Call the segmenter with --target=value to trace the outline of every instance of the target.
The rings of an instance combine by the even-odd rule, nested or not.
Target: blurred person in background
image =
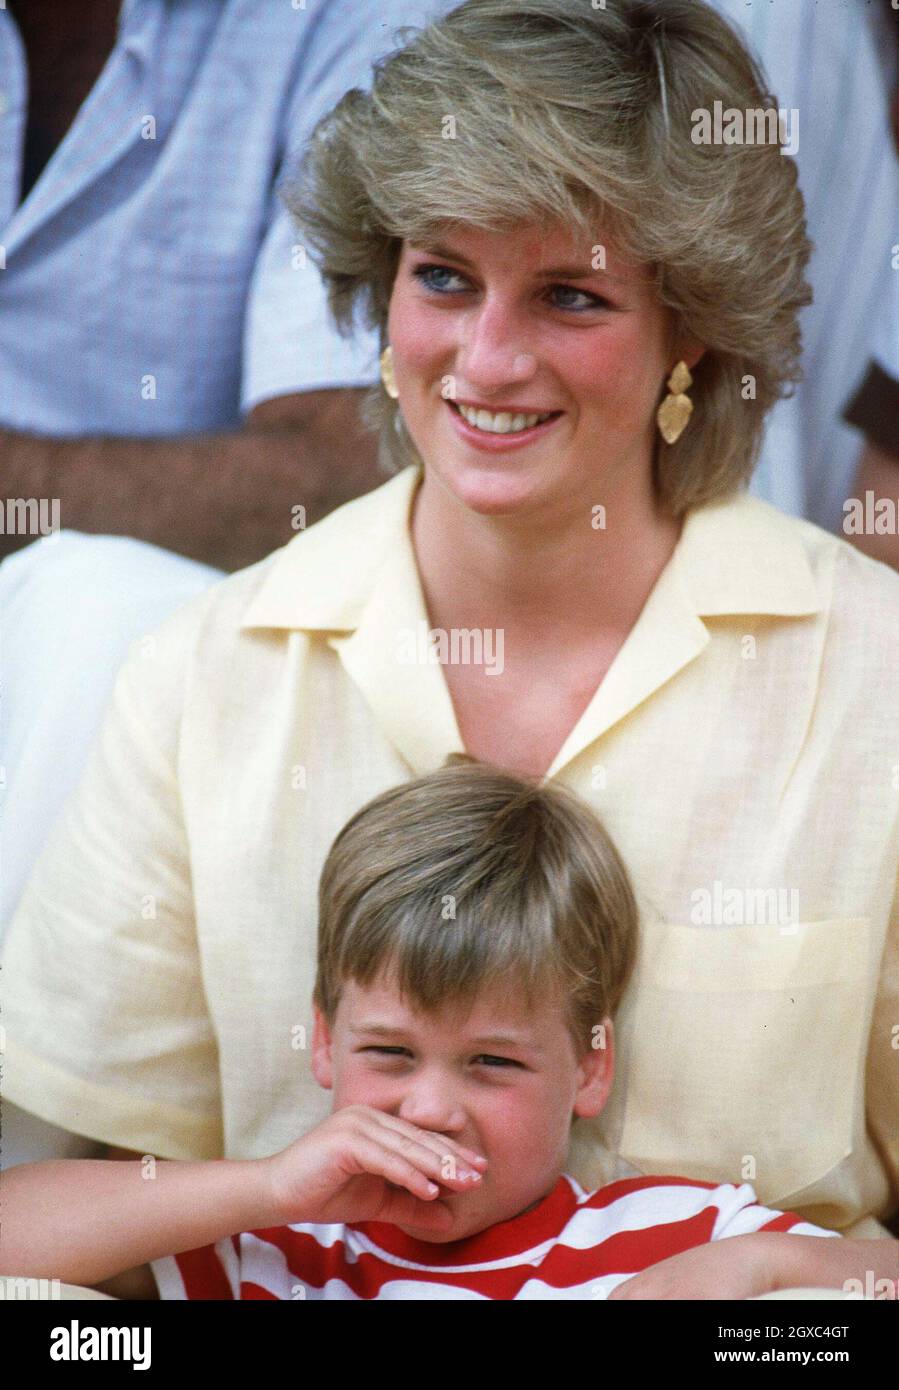
[[[751,491],[777,506],[843,536],[869,555],[899,569],[898,531],[853,533],[847,523],[846,499],[864,499],[867,491],[899,503],[899,101],[899,12],[884,0],[711,0],[712,6],[739,30],[765,71],[791,132],[813,250],[808,276],[815,298],[801,313],[803,381],[772,409]]]
[[[280,177],[318,119],[349,87],[369,85],[373,60],[392,46],[395,30],[449,8],[443,0],[305,0],[304,5],[256,0],[112,0],[9,0],[0,10],[0,463],[3,493],[0,580],[2,679],[0,938],[38,851],[76,783],[128,644],[228,571],[252,563],[347,500],[383,482],[374,436],[359,421],[359,402],[378,375],[376,338],[339,336],[327,315],[324,289],[277,192]],[[84,1153],[87,1147],[5,1102],[4,1153]],[[37,541],[34,522],[52,517],[54,501],[64,531]]]
[[[360,397],[377,376],[373,342],[339,337],[326,318],[322,286],[276,193],[277,179],[320,115],[350,87],[369,84],[371,63],[387,46],[395,28],[446,8],[428,0],[381,0],[362,6],[350,0],[273,4],[257,0],[86,0],[68,7],[56,0],[10,0],[0,12],[0,231],[5,267],[0,275],[0,460],[5,497],[57,499],[62,527],[134,537],[227,571],[250,564],[293,536],[300,506],[307,525],[380,481],[373,438],[357,418]],[[2,535],[0,555],[27,543],[33,535]]]

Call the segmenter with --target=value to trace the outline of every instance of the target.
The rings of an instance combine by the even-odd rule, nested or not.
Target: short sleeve
[[[280,196],[281,176],[272,197],[267,233],[261,245],[251,280],[244,328],[241,411],[244,416],[263,400],[306,390],[369,386],[378,380],[377,358],[379,345],[376,334],[361,326],[351,338],[342,338],[328,315],[325,288],[310,258],[304,257],[298,229]],[[404,26],[418,27],[456,6],[446,0],[379,0],[375,19],[369,6],[359,4],[357,0],[330,0],[297,13],[305,27],[299,45],[296,76],[284,116],[280,175],[289,175],[316,124],[352,88],[370,89],[375,61],[400,44],[396,33]]]
[[[240,1262],[238,1253],[239,1237],[227,1237],[215,1243],[173,1256],[165,1256],[151,1262],[150,1267],[162,1301],[186,1300],[233,1301],[240,1299]]]
[[[312,260],[305,256],[292,215],[279,203],[253,271],[245,319],[240,413],[245,416],[260,402],[301,391],[371,386],[378,378],[377,360],[379,344],[376,334],[362,328],[352,337],[342,338],[328,316],[325,286]]]
[[[719,1209],[710,1239],[714,1240],[761,1231],[776,1232],[839,1238],[839,1233],[816,1226],[792,1211],[780,1211],[757,1204],[755,1192],[749,1183],[744,1183],[738,1187],[731,1184],[723,1184],[709,1195],[711,1200]]]
[[[203,594],[152,635],[138,640],[117,678],[101,731],[74,796],[68,801],[30,876],[3,946],[2,1001],[6,1040],[4,1096],[40,1118],[96,1140],[170,1158],[214,1158],[222,1155],[221,1101],[216,1043],[206,1003],[195,931],[188,849],[175,770],[183,682],[184,640]]]

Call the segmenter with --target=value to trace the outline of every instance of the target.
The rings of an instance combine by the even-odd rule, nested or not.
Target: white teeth
[[[503,434],[517,432],[530,428],[550,418],[551,412],[544,414],[512,414],[508,412],[492,413],[482,409],[475,409],[458,403],[458,410],[470,424],[483,431]]]

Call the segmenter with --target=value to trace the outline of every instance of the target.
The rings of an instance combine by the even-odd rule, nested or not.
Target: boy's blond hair
[[[531,1006],[538,993],[557,991],[577,1058],[589,1051],[603,1018],[614,1014],[630,976],[636,951],[638,911],[625,866],[598,818],[586,804],[565,788],[538,784],[455,753],[440,770],[389,789],[361,808],[340,831],[323,866],[319,889],[318,965],[314,1001],[332,1026],[344,983],[349,979],[370,986],[384,973],[417,1010],[430,1012],[450,1003],[470,1006],[485,987],[522,988]]]

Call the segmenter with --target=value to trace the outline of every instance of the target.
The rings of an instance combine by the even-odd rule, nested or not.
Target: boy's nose
[[[399,1117],[420,1128],[453,1135],[462,1132],[466,1124],[465,1111],[456,1099],[450,1086],[435,1079],[423,1080],[405,1092],[398,1111]]]

